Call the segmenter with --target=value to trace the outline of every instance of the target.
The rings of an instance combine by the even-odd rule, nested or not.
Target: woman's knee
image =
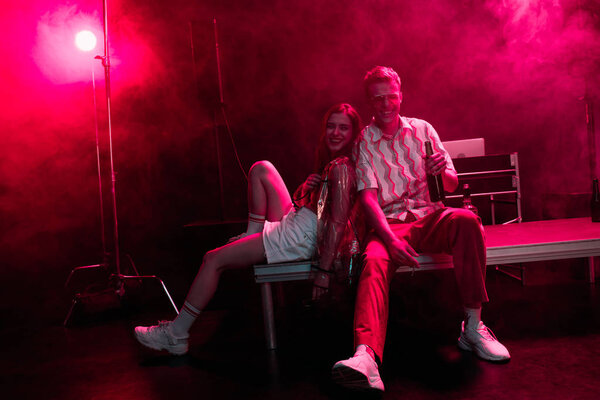
[[[269,161],[265,160],[261,160],[254,163],[251,167],[249,171],[249,176],[254,177],[261,177],[267,175],[276,169],[273,164]]]
[[[224,265],[221,261],[220,253],[219,249],[215,249],[209,251],[204,255],[201,268],[205,269],[206,271],[210,271],[214,272],[219,273],[224,269]]]

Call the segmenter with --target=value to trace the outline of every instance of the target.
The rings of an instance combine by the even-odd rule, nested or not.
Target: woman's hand
[[[320,299],[320,298],[328,293],[330,281],[330,277],[328,273],[320,272],[314,277],[313,287],[312,300],[315,301]]]
[[[304,183],[305,187],[309,189],[310,190],[312,190],[319,186],[322,180],[320,175],[315,173],[308,176]]]

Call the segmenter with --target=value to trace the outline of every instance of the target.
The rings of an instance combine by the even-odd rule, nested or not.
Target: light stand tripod
[[[105,82],[105,91],[107,115],[109,152],[111,181],[112,215],[114,243],[114,263],[116,271],[109,275],[107,289],[100,292],[90,293],[79,293],[74,296],[71,306],[63,323],[66,327],[75,307],[82,299],[109,292],[115,292],[120,298],[125,294],[124,283],[128,280],[155,280],[160,283],[174,310],[178,315],[178,310],[163,281],[155,275],[140,275],[132,261],[131,263],[136,275],[125,275],[121,273],[118,231],[118,224],[116,198],[116,183],[114,167],[112,137],[111,108],[110,63],[108,41],[108,0],[103,0],[104,55],[94,57],[100,59],[104,68]],[[109,258],[106,244],[104,219],[102,181],[97,115],[95,113],[96,131],[96,150],[100,200],[103,255],[103,262],[99,264],[76,267],[70,273],[65,284],[66,288],[75,272],[94,269],[110,271]],[[92,76],[94,92],[94,106],[96,111],[95,88],[95,82],[92,69]]]

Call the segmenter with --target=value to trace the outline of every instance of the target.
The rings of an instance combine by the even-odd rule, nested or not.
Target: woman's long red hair
[[[342,156],[346,156],[351,157],[352,150],[361,129],[361,120],[358,112],[349,104],[345,103],[341,103],[333,106],[326,112],[322,120],[321,127],[321,133],[316,151],[314,172],[319,174],[332,159]],[[326,136],[327,124],[331,115],[338,113],[346,115],[351,120],[352,135],[352,139],[347,146],[335,154],[331,154],[327,144]]]

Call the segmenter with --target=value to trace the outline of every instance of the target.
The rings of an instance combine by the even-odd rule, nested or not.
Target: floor
[[[458,350],[455,344],[460,317],[449,276],[445,271],[424,272],[395,280],[387,346],[381,373],[386,386],[386,393],[350,393],[334,386],[329,379],[331,364],[351,353],[351,307],[340,299],[327,304],[311,305],[303,294],[307,288],[299,284],[289,284],[281,290],[277,314],[279,350],[265,351],[259,308],[258,288],[251,287],[242,294],[248,298],[229,307],[216,307],[205,312],[192,331],[190,354],[180,357],[157,353],[139,346],[131,334],[134,326],[172,317],[173,313],[159,297],[135,294],[116,304],[110,299],[93,299],[79,307],[65,329],[61,320],[32,322],[22,315],[15,323],[3,323],[0,330],[3,345],[0,374],[3,399],[336,399],[360,398],[413,399],[600,399],[600,301],[597,285],[589,285],[584,281],[558,285],[525,286],[493,270],[488,274],[488,289],[492,301],[484,312],[484,319],[511,352],[512,360],[506,364],[490,364]]]

